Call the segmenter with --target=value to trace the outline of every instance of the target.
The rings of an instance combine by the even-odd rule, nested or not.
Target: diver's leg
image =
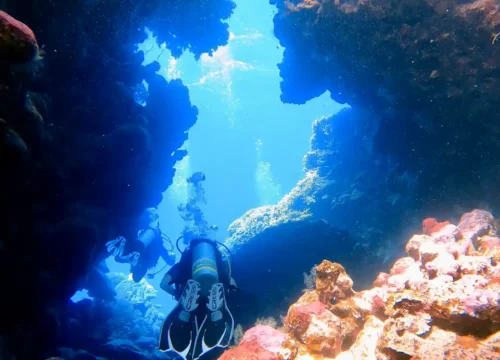
[[[141,258],[141,253],[148,248],[152,244],[155,239],[155,232],[152,228],[139,232],[136,242],[134,245],[138,252],[131,254],[130,259],[132,277],[135,282],[140,282],[146,274],[149,266],[148,264],[151,264],[151,260],[147,256]]]
[[[228,346],[233,338],[234,326],[234,319],[226,304],[225,294],[225,290],[222,283],[217,283],[212,285],[206,304],[206,315],[200,327],[197,337],[195,341],[193,359],[195,360],[205,356],[207,353],[220,355]]]
[[[172,276],[168,273],[166,274],[165,274],[160,284],[160,288],[169,294],[177,298],[177,292],[173,284],[172,286],[170,283],[172,280]]]
[[[134,262],[137,263],[139,254],[140,253],[134,252],[127,255],[121,255],[115,256],[115,261],[121,263],[126,263],[133,264]]]
[[[188,280],[181,297],[177,305],[167,317],[163,325],[160,335],[159,347],[160,351],[179,354],[184,359],[192,359],[193,346],[200,324],[196,315],[197,311],[203,306],[199,306],[200,302],[200,284],[193,280]]]

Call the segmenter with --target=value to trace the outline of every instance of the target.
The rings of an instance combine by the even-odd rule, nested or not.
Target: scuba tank
[[[159,246],[163,247],[163,241],[167,241],[170,245],[170,249],[166,249],[167,252],[167,256],[162,255],[166,263],[165,266],[161,269],[152,273],[147,274],[147,277],[151,279],[157,274],[162,271],[168,266],[173,266],[175,263],[176,257],[173,244],[168,237],[159,229],[159,216],[155,208],[147,208],[143,213],[139,221],[140,227],[143,229],[138,231],[137,236],[137,240],[140,245],[139,253],[141,254],[141,260],[145,257],[149,260],[157,258]],[[144,265],[141,270],[142,278],[147,270],[148,265]],[[156,242],[156,245],[151,243]]]
[[[157,231],[151,228],[147,228],[147,229],[139,231],[138,234],[137,240],[141,243],[142,243],[143,249],[145,249],[149,247],[149,246],[152,242],[158,235]]]
[[[150,245],[157,237],[161,235],[159,228],[159,217],[155,208],[148,208],[144,210],[144,211],[139,220],[138,225],[139,230],[137,233],[137,239],[141,246],[143,250],[147,249]]]
[[[166,263],[161,269],[147,274],[148,279],[153,279],[156,275],[164,270],[168,266],[173,266],[176,261],[176,255],[174,251],[174,247],[169,237],[162,232],[158,229],[162,239],[162,241],[166,241],[170,245],[170,249],[166,249],[167,254],[167,258],[163,258]],[[151,231],[155,232],[154,236],[157,237],[156,230],[150,229],[143,231],[145,232],[139,235],[139,239],[144,245],[146,242],[150,243],[154,238],[150,239],[148,234],[143,234],[147,231],[149,233]]]
[[[137,240],[143,245],[142,251],[148,248],[151,243],[158,237],[161,236],[162,241],[164,240],[168,242],[170,246],[170,249],[166,250],[168,255],[168,259],[164,259],[169,267],[175,265],[176,256],[173,245],[168,237],[162,233],[159,229],[149,228],[145,230],[139,231]]]
[[[196,281],[200,284],[200,295],[204,296],[208,296],[210,290],[213,284],[218,283],[219,281],[217,266],[216,249],[216,242],[206,239],[196,239],[191,241],[192,251],[192,279]]]
[[[191,271],[191,278],[199,283],[201,287],[201,295],[208,295],[213,284],[220,282],[219,281],[219,277],[217,263],[217,253],[219,245],[225,248],[228,254],[221,252],[221,255],[226,258],[229,278],[232,276],[231,255],[231,251],[224,244],[214,240],[199,238],[195,238],[189,241],[189,246],[191,249],[191,261],[192,266]],[[180,240],[185,238],[183,234],[176,240],[176,245],[178,252],[182,254],[185,252],[180,249],[179,244]]]
[[[159,216],[155,208],[147,208],[143,213],[139,221],[140,227],[142,230],[138,230],[137,239],[142,247],[141,251],[148,249],[151,244],[154,240],[158,240],[161,244],[165,240],[170,245],[170,249],[167,249],[168,256],[165,260],[168,266],[173,266],[175,262],[176,255],[174,251],[174,247],[168,236],[161,231],[159,227]]]

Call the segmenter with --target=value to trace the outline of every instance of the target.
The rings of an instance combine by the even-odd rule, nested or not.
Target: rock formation
[[[13,354],[19,359],[40,359],[55,346],[62,315],[61,309],[91,267],[106,241],[121,235],[131,240],[137,233],[136,221],[145,208],[158,205],[174,174],[173,165],[186,154],[177,150],[187,138],[187,130],[196,122],[197,108],[191,105],[187,88],[178,80],[168,81],[156,72],[160,70],[158,62],[143,67],[144,54],[136,46],[146,38],[145,25],[177,56],[185,50],[191,51],[198,57],[203,53],[210,53],[227,42],[229,35],[225,21],[230,16],[235,5],[231,0],[215,1],[107,1],[95,0],[59,1],[3,0],[1,4],[0,23],[0,161],[2,170],[0,204],[3,215],[0,225],[1,322],[0,327],[2,350],[7,360]],[[143,81],[148,84],[148,92],[145,96]]]
[[[58,355],[66,360],[83,358],[84,353],[90,360],[100,357],[108,359],[168,359],[168,357],[157,350],[157,341],[165,315],[159,310],[159,306],[154,303],[158,292],[143,279],[139,283],[135,283],[131,278],[123,274],[111,273],[110,276],[117,294],[115,301],[108,302],[85,299],[78,302],[68,304],[67,317],[62,325],[64,334],[61,338],[58,351],[52,351],[52,355]]]
[[[270,315],[278,310],[285,311],[304,288],[303,274],[324,259],[343,263],[355,280],[359,290],[370,285],[365,273],[380,271],[390,259],[399,255],[394,244],[397,234],[419,226],[412,209],[415,180],[407,173],[401,172],[395,163],[374,151],[371,146],[377,122],[369,113],[352,109],[346,109],[333,116],[319,119],[314,122],[310,150],[303,161],[306,174],[296,187],[277,204],[252,209],[231,224],[228,230],[230,236],[225,242],[234,254],[233,273],[245,295],[239,300],[251,299],[250,304],[242,313],[246,317],[252,314],[256,317]]]
[[[493,165],[500,150],[498,119],[500,115],[498,107],[500,88],[499,72],[500,66],[500,16],[498,0],[437,1],[357,0],[270,0],[278,9],[274,19],[274,31],[284,49],[284,57],[280,66],[282,101],[300,104],[328,90],[335,101],[348,104],[359,111],[365,111],[378,118],[379,122],[374,139],[374,149],[392,159],[402,171],[418,178],[415,199],[419,219],[424,218],[431,212],[439,214],[456,206],[458,213],[480,205],[498,211],[499,197],[499,168]]]
[[[414,235],[406,245],[407,256],[397,260],[388,273],[379,273],[371,289],[357,292],[352,289],[353,282],[341,264],[324,261],[316,269],[316,289],[306,292],[288,311],[283,332],[260,326],[250,330],[245,334],[240,345],[222,355],[221,360],[264,359],[270,360],[287,359],[336,359],[346,360],[379,359],[384,360],[405,358],[418,359],[497,359],[500,355],[500,243],[495,222],[491,214],[480,209],[463,215],[458,225],[448,224],[440,230],[427,235]],[[266,355],[258,358],[253,355],[261,353]]]

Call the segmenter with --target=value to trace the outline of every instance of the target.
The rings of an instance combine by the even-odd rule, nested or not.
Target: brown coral
[[[316,269],[316,290],[319,295],[320,301],[327,303],[336,302],[341,299],[351,296],[353,293],[352,287],[353,283],[351,279],[347,274],[344,268],[339,264],[332,263],[324,260]]]

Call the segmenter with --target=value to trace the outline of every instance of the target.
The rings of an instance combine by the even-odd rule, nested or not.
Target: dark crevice
[[[355,342],[359,333],[359,331],[357,332],[351,336],[346,337],[342,343],[342,351],[348,351]]]
[[[494,324],[491,319],[481,320],[465,316],[461,317],[455,317],[451,319],[433,319],[432,325],[446,331],[450,331],[455,333],[460,336],[473,336],[479,339],[485,339],[496,332],[500,330],[500,324]]]
[[[412,355],[411,355],[388,348],[384,348],[383,351],[388,357],[389,359],[394,360],[408,360],[412,359]]]

